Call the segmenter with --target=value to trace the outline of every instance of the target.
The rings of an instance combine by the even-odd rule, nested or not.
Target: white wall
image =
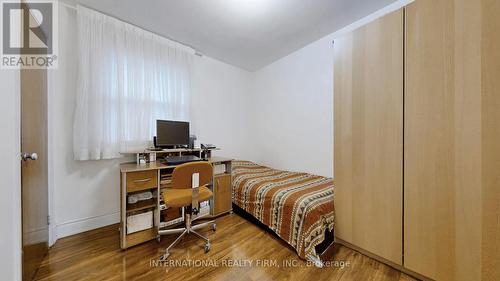
[[[59,68],[49,73],[49,108],[50,114],[49,119],[51,162],[51,183],[53,187],[53,198],[57,238],[119,222],[119,162],[134,161],[130,159],[90,161],[74,161],[72,150],[73,113],[75,108],[77,71],[76,18],[76,11],[60,6],[59,33]],[[223,148],[218,154],[222,156],[241,157],[245,158],[251,155],[246,149],[250,148],[248,134],[244,129],[248,121],[244,108],[249,95],[251,73],[236,68],[207,57],[196,57],[193,64],[191,121],[192,131],[200,141],[215,144]]]
[[[87,161],[74,161],[72,148],[73,138],[73,120],[76,96],[76,11],[60,6],[59,33],[59,69],[49,71],[49,134],[51,138],[49,150],[52,157],[50,160],[53,195],[54,211],[57,237],[61,237],[107,225],[119,221],[119,160]]]
[[[251,123],[250,109],[251,97],[252,73],[226,64],[208,57],[201,57],[195,56],[192,78],[191,117],[192,130],[197,136],[200,143],[211,143],[223,149],[215,154],[238,159],[253,159],[254,144],[252,140],[252,132],[248,129]]]
[[[20,104],[19,71],[9,70],[0,70],[0,92],[2,96],[2,102],[0,102],[0,111],[3,115],[0,119],[0,128],[2,128],[0,138],[0,176],[2,183],[0,188],[2,192],[0,198],[0,223],[1,227],[0,242],[0,280],[21,280],[21,205],[20,162]]]
[[[405,6],[414,0],[400,0],[344,28],[308,45],[256,72],[254,90],[255,122],[259,125],[254,127],[254,133],[257,143],[256,147],[257,161],[261,163],[282,169],[308,172],[333,178],[333,46],[332,41],[342,34],[353,30],[388,13]]]
[[[297,171],[303,171],[331,177],[333,173],[333,55],[330,38],[324,38],[256,72],[254,89],[255,107],[255,121],[260,125],[256,127],[255,132],[258,150],[259,162],[276,168]]]

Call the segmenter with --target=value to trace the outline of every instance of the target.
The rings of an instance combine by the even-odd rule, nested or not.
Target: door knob
[[[37,153],[23,153],[22,152],[21,157],[23,161],[32,160],[37,160],[38,158],[38,157]]]

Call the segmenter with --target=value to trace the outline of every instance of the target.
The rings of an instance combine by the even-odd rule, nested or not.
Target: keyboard
[[[176,165],[191,162],[200,161],[202,160],[198,157],[192,155],[189,155],[185,156],[172,156],[166,157],[164,158],[166,163],[169,165]]]

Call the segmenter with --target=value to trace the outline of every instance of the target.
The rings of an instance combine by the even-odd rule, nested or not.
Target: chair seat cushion
[[[182,189],[177,189],[169,188],[164,190],[162,193],[163,198],[167,207],[180,207],[187,206],[191,205],[192,201],[192,188]],[[205,186],[201,186],[203,187],[199,187],[198,200],[200,202],[208,200],[213,196],[212,191]]]

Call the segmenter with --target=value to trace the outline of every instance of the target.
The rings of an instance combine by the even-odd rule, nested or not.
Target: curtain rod
[[[100,12],[108,16],[112,17],[141,29],[145,30],[152,33],[156,35],[167,39],[190,48],[194,50],[196,56],[203,57],[203,54],[201,53],[193,47],[189,45],[179,41],[173,39],[168,37],[151,31],[137,25],[110,15],[106,13]],[[76,11],[77,9],[76,7],[60,1],[57,3],[69,9]],[[80,6],[82,6],[91,9],[83,5]]]

